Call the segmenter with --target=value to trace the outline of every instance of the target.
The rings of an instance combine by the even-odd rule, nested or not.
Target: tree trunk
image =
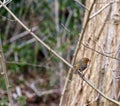
[[[101,91],[106,95],[118,101],[120,101],[120,62],[116,59],[114,59],[114,57],[120,59],[120,49],[119,51],[120,45],[120,24],[119,26],[120,20],[120,2],[119,0],[113,1],[115,2],[110,4],[111,0],[96,0],[96,2],[93,9],[91,13],[91,15],[98,11],[99,10],[107,4],[109,4],[106,8],[101,11],[101,12],[91,19],[90,19],[85,32],[84,37],[82,41],[82,44],[77,55],[77,57],[76,61],[83,57],[88,57],[91,61],[87,69],[84,73],[85,77],[91,82],[93,83],[95,87]],[[111,104],[111,102],[105,99],[100,95],[85,82],[78,76],[80,75],[73,74],[73,76],[72,80],[69,84],[65,93],[64,97],[63,106],[107,106],[111,105]],[[89,7],[92,3],[93,0],[86,0],[86,6]],[[84,21],[86,18],[87,11],[86,9]],[[113,103],[112,106],[114,106],[114,104]]]

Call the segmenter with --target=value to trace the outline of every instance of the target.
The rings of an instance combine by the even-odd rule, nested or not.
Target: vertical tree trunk
[[[91,15],[98,11],[99,10],[107,4],[106,8],[102,10],[102,11],[89,21],[82,43],[82,45],[80,48],[79,52],[78,52],[76,61],[83,57],[87,57],[92,60],[88,68],[85,72],[85,77],[91,82],[100,90],[106,95],[114,99],[119,101],[120,99],[120,62],[117,60],[112,58],[117,57],[120,61],[120,50],[119,52],[120,44],[120,1],[118,0],[117,2],[117,0],[112,3],[109,3],[112,1],[108,0],[96,0],[96,2],[92,11]],[[101,96],[87,84],[77,75],[74,74],[72,80],[69,84],[65,93],[64,99],[63,106],[88,106],[86,105],[93,106],[108,106],[112,103],[105,99]],[[87,0],[85,5],[89,8],[93,0]],[[98,51],[102,53],[103,55],[102,55],[96,52],[97,51]],[[86,15],[87,11],[85,14],[85,18],[87,16]],[[108,56],[102,56],[106,54]]]

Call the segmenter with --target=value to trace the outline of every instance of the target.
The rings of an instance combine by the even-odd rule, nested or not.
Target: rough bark
[[[94,50],[96,50],[106,55],[113,56],[114,56],[119,59],[120,59],[120,49],[119,51],[120,45],[120,1],[118,0],[111,4],[100,13],[89,21],[82,43],[88,46],[87,47],[82,45],[80,48],[76,61],[83,57],[87,57],[92,60],[88,68],[85,72],[85,77],[90,81],[100,90],[106,95],[119,101],[120,99],[120,63],[119,61],[112,58],[101,55],[94,51]],[[66,92],[64,97],[63,106],[88,106],[86,105],[93,106],[108,106],[112,104],[109,101],[105,99],[101,96],[83,81],[82,80],[79,76],[74,74],[72,80],[69,84]],[[100,9],[108,3],[111,1],[109,0],[97,0],[92,11],[91,15]],[[91,4],[93,0],[87,0],[86,6],[89,7]],[[86,15],[87,11],[85,14],[85,18],[87,16]],[[92,48],[93,50],[89,49]],[[113,103],[112,106],[114,105]]]

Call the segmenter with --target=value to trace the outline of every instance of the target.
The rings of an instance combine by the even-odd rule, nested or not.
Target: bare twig
[[[89,11],[89,9],[79,1],[77,0],[73,0],[77,3],[82,7]]]
[[[103,97],[110,101],[111,102],[112,102],[118,105],[119,106],[120,106],[120,102],[116,101],[117,100],[112,99],[107,96],[94,86],[91,82],[86,79],[80,71],[78,71],[79,76],[86,82],[87,82],[87,84],[91,87]]]
[[[39,83],[42,83],[42,79],[39,79],[35,81],[30,84],[31,83],[26,82],[26,85],[32,89],[35,93],[37,96],[41,97],[41,96],[50,94],[57,93],[61,90],[57,89],[44,90],[39,88],[38,89],[36,85]]]
[[[81,46],[81,42],[83,39],[84,34],[89,20],[89,17],[93,7],[96,0],[94,0],[88,12],[87,17],[85,23],[83,27],[83,31],[82,29],[80,36],[79,34],[79,39],[77,44],[76,49],[74,53],[72,61],[72,65],[74,65],[78,51],[80,46]],[[65,92],[67,88],[68,84],[69,81],[67,80],[66,79],[65,83],[62,94],[60,101],[60,102],[59,106],[62,106],[62,104]],[[67,75],[67,79],[70,79],[70,77],[72,73],[73,69],[72,71],[72,68],[71,68],[68,73]]]
[[[69,14],[65,23],[65,25],[67,28],[70,23],[70,21],[73,15],[74,11],[73,12],[70,8],[68,11],[69,11]]]
[[[91,15],[89,19],[91,19],[100,13],[106,8],[112,4],[113,3],[115,2],[113,1],[110,2],[100,9],[95,13]]]
[[[68,32],[71,33],[71,31],[63,24],[61,24],[64,29]]]
[[[37,39],[33,38],[29,40],[19,45],[18,44],[18,49],[20,49],[27,45],[28,45],[36,41],[36,40]]]
[[[93,51],[94,51],[99,54],[104,56],[107,57],[120,61],[120,59],[117,58],[112,56],[107,55],[96,50],[90,47],[89,46],[82,43],[81,43],[83,46],[87,48],[92,50]]]
[[[115,54],[115,56],[110,56],[105,54],[110,54],[114,52],[112,52],[108,53],[110,52],[105,52],[101,46],[99,45],[98,45],[101,49],[103,52],[100,52],[88,46],[88,44],[86,45],[82,43],[81,44],[87,48],[92,50],[93,51],[97,52],[97,53],[106,57],[108,57],[112,59],[120,61],[120,59],[116,58],[116,56],[118,52],[120,49],[119,47],[117,51]],[[104,23],[100,29],[98,36],[100,35],[102,30],[103,30],[104,25]],[[70,31],[70,33],[72,33],[66,26],[62,25],[65,29],[66,30]],[[93,40],[96,44],[97,42],[92,39],[92,38],[91,36],[92,42]],[[108,16],[104,19],[107,20]],[[96,38],[99,39],[99,38],[100,37]],[[109,12],[108,15],[110,14]]]
[[[106,16],[103,21],[102,25],[101,25],[99,30],[98,33],[97,39],[98,41],[100,37],[102,32],[103,32],[103,30],[106,24],[106,22],[110,16],[111,12],[111,4],[110,7]]]
[[[58,91],[58,89],[45,90],[45,91],[39,89],[39,90],[36,88],[34,84],[31,84],[29,87],[34,91],[37,96],[42,97],[40,96],[51,94],[59,92]]]
[[[10,8],[7,8],[0,0],[0,3],[13,17],[16,21],[30,33],[34,38],[46,48],[53,54],[57,57],[72,69],[73,67],[74,66],[69,63],[59,55],[46,44],[41,40],[32,32],[31,31],[31,30],[26,27],[13,13],[8,9]],[[81,42],[83,38],[85,32],[85,28],[86,29],[89,18],[90,13],[92,10],[94,4],[96,0],[94,0],[92,5],[90,9],[90,12],[88,13],[86,21],[83,29],[81,33],[81,38],[80,36],[79,41],[77,47],[77,48],[74,55],[73,63],[73,65],[76,57],[76,53],[77,55],[80,45],[81,47]],[[103,95],[103,97],[107,99],[108,100],[109,100],[114,103],[120,106],[120,103],[112,99],[110,99],[104,95],[101,91],[97,90],[94,86],[90,86],[97,91],[102,95]],[[89,81],[82,76],[80,74],[81,78],[83,78],[84,81],[90,85],[92,85]],[[69,77],[68,75],[68,77],[67,80]],[[69,81],[68,79],[67,81]],[[65,88],[66,90],[66,87]]]
[[[12,12],[13,11],[8,10],[10,9],[8,8],[0,1],[0,4],[10,13],[17,22],[31,34],[34,38],[46,48],[57,57],[61,60],[67,65],[72,68],[74,67],[63,58],[52,49],[40,39],[38,39],[40,38],[36,36],[38,35],[36,35],[32,32],[31,31],[31,30],[24,25]]]
[[[20,49],[27,45],[28,45],[35,42],[36,40],[37,39],[33,38],[27,41],[22,43],[23,44],[18,45],[18,49]],[[49,35],[47,36],[46,36],[42,39],[40,40],[44,41],[50,37],[50,35]]]
[[[59,4],[58,0],[55,0],[55,19],[56,29],[57,33],[58,33],[60,29],[59,28]]]
[[[57,36],[57,42],[56,47],[59,48],[60,48],[62,44],[62,40],[60,39],[62,39],[60,35],[59,37],[60,28],[59,27],[59,0],[55,0],[54,4],[55,2],[54,12],[55,10],[55,18],[56,30],[57,34],[56,32]],[[62,62],[58,62],[58,68],[59,72],[55,72],[59,75],[60,85],[60,90],[61,92],[64,84],[64,82],[63,78],[60,77],[62,77],[64,72],[62,71],[64,71],[63,68],[63,63]],[[64,54],[61,52],[58,53],[62,56]]]
[[[5,5],[9,4],[12,0],[4,0],[3,3]],[[0,9],[2,6],[3,5],[0,5]]]
[[[111,54],[115,52],[106,52],[100,44],[97,44],[97,40],[96,42],[91,36],[90,38],[91,40],[96,43],[96,45],[100,48],[102,52],[100,53],[107,54]],[[88,45],[88,44],[87,43],[87,45]]]
[[[35,42],[36,40],[37,39],[33,38],[29,40],[25,42],[24,42],[16,47],[18,48],[19,49],[20,49],[27,45],[28,45]],[[14,52],[14,45],[13,43],[9,50],[5,53],[5,56],[8,57]],[[47,35],[49,36],[46,36],[42,39],[40,40],[44,41],[50,37],[52,35]]]
[[[97,40],[96,42],[92,37],[89,38],[101,49],[102,53],[105,53],[103,47],[102,49],[101,45],[97,44]]]
[[[10,38],[9,42],[6,42],[9,43],[10,42],[11,43],[25,36],[29,34],[29,33],[30,32],[27,31],[23,32],[17,35],[18,36],[12,36],[14,37]],[[38,26],[36,26],[32,28],[32,30],[33,32],[37,30],[38,28]]]
[[[3,74],[4,72],[4,77],[7,90],[9,102],[10,102],[10,106],[14,106],[13,103],[12,99],[12,95],[10,87],[10,85],[7,72],[5,61],[3,52],[2,51],[2,47],[1,43],[2,45],[1,40],[0,38],[0,58]]]
[[[70,8],[69,10],[69,14],[65,23],[65,25],[63,24],[61,24],[64,29],[68,32],[70,33],[70,30],[67,28],[70,23],[71,17],[72,19],[73,12]],[[65,39],[66,33],[65,31],[63,34],[63,38],[64,40]],[[65,42],[63,40],[62,41]]]
[[[12,61],[4,61],[8,64],[16,64],[21,66],[28,65],[26,66],[39,67],[45,67],[45,68],[47,67],[42,64],[42,65],[33,64],[33,63],[24,62]],[[49,67],[48,66],[48,68],[49,68]]]

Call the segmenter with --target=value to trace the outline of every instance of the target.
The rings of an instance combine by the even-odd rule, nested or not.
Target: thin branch
[[[73,11],[69,10],[69,15],[65,23],[66,24],[61,24],[61,25],[67,32],[71,33],[71,32],[67,27],[70,23],[71,17],[72,19]],[[65,36],[66,35],[66,31],[63,35]]]
[[[111,54],[115,52],[106,52],[101,45],[97,44],[97,40],[96,42],[91,36],[90,38],[91,40],[96,43],[96,45],[100,48],[102,52],[100,53],[107,54]],[[89,45],[88,43],[87,45]]]
[[[95,13],[91,15],[89,19],[91,20],[91,19],[100,13],[106,8],[112,4],[113,3],[115,2],[113,1],[110,2],[100,9]]]
[[[13,17],[16,21],[30,33],[34,38],[46,48],[53,54],[57,57],[67,65],[71,68],[74,68],[72,67],[74,66],[69,63],[59,55],[46,44],[41,40],[32,32],[31,31],[31,30],[26,27],[13,13],[8,9],[10,8],[7,8],[0,0],[0,3]],[[83,38],[85,31],[85,30],[87,26],[88,20],[89,22],[89,17],[90,13],[92,10],[94,4],[96,0],[94,0],[92,5],[90,9],[90,12],[88,14],[87,19],[85,23],[84,27],[81,33],[81,38],[80,36],[76,51],[75,52],[74,58],[73,61],[74,59],[73,63],[74,63],[76,56],[76,55],[78,52],[80,45],[81,47],[81,42]],[[91,86],[92,88],[99,92],[102,96],[108,100],[109,100],[114,103],[118,104],[120,106],[120,103],[112,99],[110,99],[107,97],[100,91],[94,88],[96,87],[92,86]],[[81,74],[80,72],[81,79],[82,77],[84,81],[90,85],[92,85],[92,84],[81,75]],[[68,79],[70,77],[66,78]],[[70,80],[68,80],[66,80],[68,81]]]
[[[55,89],[45,90],[42,89],[42,90],[36,87],[37,82],[38,83],[41,83],[41,79],[40,79],[36,81],[31,83],[31,84],[27,82],[26,81],[26,85],[32,89],[35,93],[37,96],[42,97],[40,96],[51,94],[60,92],[59,91],[59,89]]]
[[[10,87],[10,83],[9,82],[7,70],[5,62],[4,55],[2,50],[2,46],[1,43],[2,45],[1,40],[0,38],[0,58],[2,69],[2,70],[4,74],[5,83],[8,95],[9,103],[10,101],[10,106],[14,106],[13,103],[12,99],[12,95]],[[1,71],[1,73],[2,73],[2,72]]]
[[[45,90],[44,91],[36,88],[37,87],[33,84],[35,83],[29,85],[29,87],[34,91],[37,96],[41,97],[41,96],[55,93],[58,93],[59,90],[57,89]]]
[[[93,51],[97,52],[99,54],[112,59],[120,61],[120,59],[116,58],[116,56],[117,53],[120,49],[120,48],[118,49],[115,55],[115,56],[110,56],[105,54],[110,54],[114,52],[107,53],[109,52],[105,52],[101,46],[99,45],[98,45],[101,49],[103,52],[103,53],[96,50],[90,47],[89,46],[82,43],[81,44],[87,48],[92,50]],[[69,33],[73,33],[65,26],[62,24],[63,28],[66,30],[70,31]],[[103,24],[100,30],[100,32],[101,32],[103,27],[105,26]],[[97,42],[93,40],[91,36],[91,38],[95,43]],[[108,16],[107,16],[105,20],[107,20]],[[98,34],[99,36],[100,34],[100,33]],[[99,38],[98,37],[98,39],[99,39]]]
[[[6,64],[16,64],[21,66],[28,65],[26,66],[39,67],[45,67],[46,69],[46,66],[42,65],[33,64],[33,63],[24,62],[12,61],[5,61]]]
[[[90,7],[90,8],[86,17],[86,20],[80,35],[79,34],[79,39],[77,44],[76,49],[74,53],[72,61],[72,65],[74,65],[76,58],[78,52],[81,45],[81,43],[83,39],[85,31],[87,27],[87,25],[89,21],[89,17],[92,10],[95,2],[97,0],[94,0],[91,6]],[[62,106],[62,104],[64,96],[65,93],[69,82],[70,81],[66,80],[65,83],[62,94],[60,101],[60,102],[59,106]],[[72,76],[72,70],[73,72],[72,68],[70,68],[68,74],[67,75],[67,79],[70,79],[71,74]]]
[[[73,0],[82,7],[89,11],[89,9],[79,1],[77,0]]]
[[[71,33],[71,31],[63,24],[60,25],[68,32]]]
[[[82,43],[81,43],[83,46],[89,49],[90,49],[95,52],[106,57],[114,59],[120,61],[120,59],[117,58],[112,56],[107,55],[96,50]]]
[[[55,8],[54,6],[55,12],[55,19],[56,29],[57,33],[58,33],[60,29],[59,26],[59,5],[58,0],[55,0]]]
[[[101,49],[102,53],[105,53],[104,49],[101,47],[102,46],[98,44],[97,41],[95,41],[91,36],[90,39],[94,42],[95,42],[96,45]]]
[[[57,53],[52,49],[45,43],[40,39],[39,38],[36,34],[35,34],[26,26],[15,16],[9,8],[7,8],[0,0],[0,4],[9,12],[18,23],[30,33],[33,37],[34,38],[41,44],[46,48],[57,57],[67,65],[72,68],[74,67]]]
[[[8,1],[4,0],[3,3],[5,5],[9,4],[12,0],[6,0]],[[2,6],[3,5],[0,5],[0,9]]]
[[[37,39],[33,38],[29,40],[19,45],[18,44],[18,49],[20,49],[27,45],[28,45],[35,42],[36,40]],[[44,41],[50,37],[50,35],[49,35],[47,36],[46,36],[40,40]]]
[[[60,32],[59,34],[60,31],[59,22],[60,21],[59,16],[59,0],[54,0],[54,10],[55,18],[54,16],[56,26],[56,30],[57,34],[56,32],[57,36],[57,41],[56,48],[60,48],[63,42],[61,36],[59,36]],[[63,70],[64,72],[63,67],[63,63],[62,62],[58,62],[58,67],[59,73],[57,72],[55,73],[59,75],[58,78],[59,76],[60,86],[60,90],[61,92],[64,84],[64,82],[63,78],[60,78],[64,75],[63,72],[64,74]],[[62,56],[63,56],[63,53],[61,52],[58,53]],[[64,37],[64,34],[63,35]]]
[[[20,49],[27,45],[28,45],[35,42],[36,40],[37,39],[33,38],[29,40],[17,46],[19,47],[16,48]]]
[[[102,32],[103,32],[104,28],[106,24],[106,22],[110,16],[111,12],[111,8],[112,10],[111,5],[110,7],[107,14],[106,13],[106,17],[105,17],[101,26],[98,32],[97,40],[99,40],[100,37]]]
[[[110,101],[111,102],[112,102],[118,105],[119,106],[120,106],[120,102],[116,101],[117,100],[112,99],[107,96],[94,86],[91,82],[86,79],[80,71],[78,71],[79,76],[91,87],[103,97]]]
[[[24,37],[30,33],[27,31],[25,31],[21,33],[16,36],[14,36],[11,38],[10,38],[9,42],[6,42],[9,43],[10,42],[11,43],[23,37]],[[33,32],[37,30],[38,28],[38,26],[35,26],[31,28]]]
[[[74,11],[70,9],[68,10],[69,14],[65,23],[65,26],[68,27],[68,25],[69,25],[74,12]]]
[[[27,45],[35,42],[36,40],[37,39],[33,38],[29,40],[24,42],[16,47],[18,48],[19,49],[20,49]],[[8,57],[14,52],[14,45],[13,43],[9,50],[5,53],[5,56]],[[47,35],[49,36],[46,36],[40,40],[44,41],[50,37],[52,35]]]
[[[1,18],[2,16],[3,21],[7,20],[13,22],[15,22],[15,20],[13,20],[5,16],[0,15]]]

